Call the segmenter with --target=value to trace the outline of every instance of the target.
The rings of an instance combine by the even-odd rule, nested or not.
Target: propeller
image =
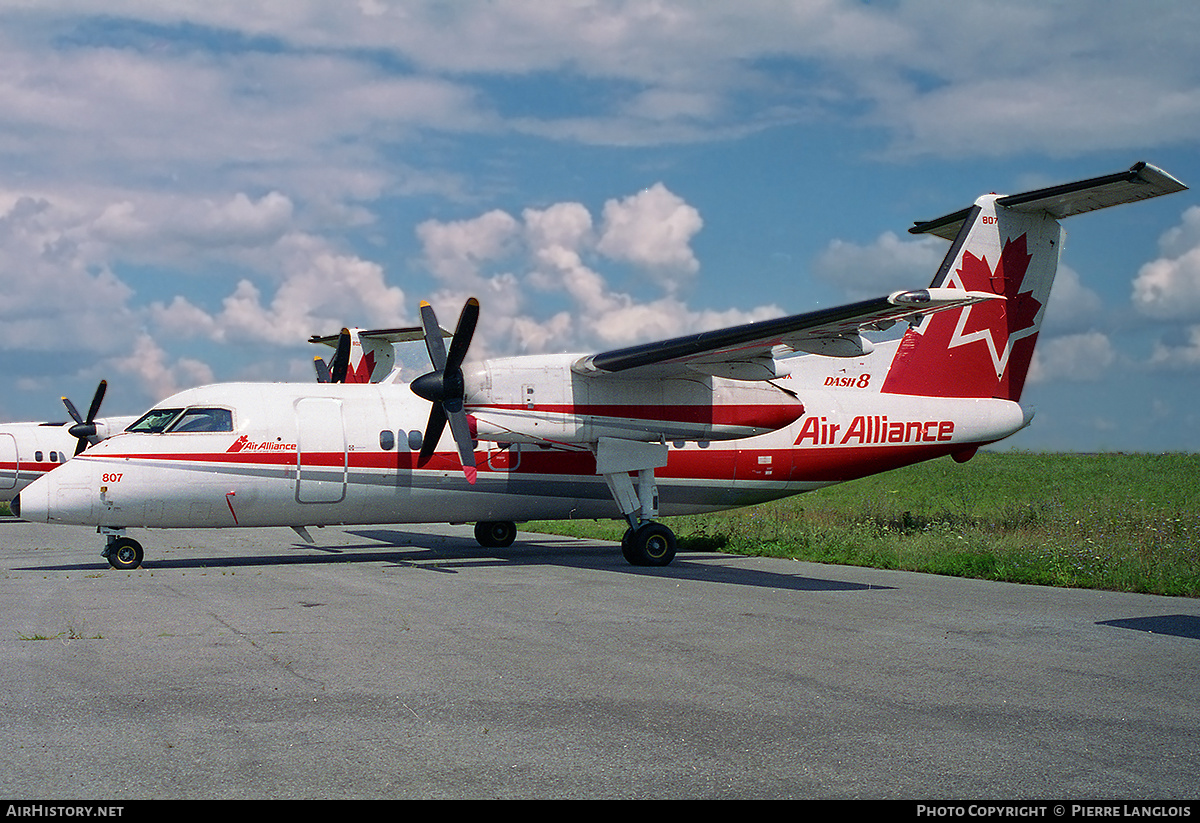
[[[314,365],[319,383],[344,383],[348,369],[351,344],[350,331],[344,327],[339,336],[338,344],[333,358],[329,366],[319,357],[314,358]]]
[[[91,402],[86,418],[82,417],[70,399],[64,396],[62,400],[72,418],[76,421],[67,431],[78,439],[74,454],[78,455],[90,445],[94,445],[97,441],[95,418],[105,394],[107,387],[107,381],[101,380]]]
[[[421,467],[430,459],[447,423],[454,438],[465,475],[469,483],[474,483],[477,475],[474,451],[469,422],[464,410],[465,384],[461,366],[471,341],[479,315],[479,301],[472,296],[463,307],[448,353],[445,347],[435,313],[429,303],[422,301],[420,309],[422,327],[433,370],[414,379],[410,385],[413,392],[432,404],[417,463]]]

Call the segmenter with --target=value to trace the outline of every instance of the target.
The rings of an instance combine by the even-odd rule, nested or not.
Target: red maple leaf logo
[[[1005,297],[1004,301],[991,301],[966,307],[961,313],[957,327],[948,344],[949,349],[980,341],[984,342],[991,357],[997,378],[1001,379],[1007,368],[1014,344],[1035,330],[1035,320],[1042,306],[1031,291],[1021,291],[1032,256],[1027,251],[1026,234],[1006,242],[994,271],[988,264],[986,258],[979,258],[969,252],[964,254],[962,267],[955,273],[960,286],[967,290],[990,291]]]
[[[994,269],[985,256],[964,249],[960,265],[946,278],[945,287],[998,294],[1006,299],[986,301],[928,317],[923,331],[908,330],[897,354],[897,361],[886,380],[884,391],[932,396],[1019,398],[1036,343],[1039,317],[1045,298],[1037,291],[1044,285],[1036,276],[1025,286],[1033,256],[1029,251],[1025,233],[1004,243]]]

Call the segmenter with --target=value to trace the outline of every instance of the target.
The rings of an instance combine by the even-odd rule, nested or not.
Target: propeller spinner
[[[74,454],[78,455],[89,445],[93,445],[100,440],[96,435],[96,428],[95,419],[107,388],[107,381],[101,380],[91,402],[86,418],[82,417],[72,402],[66,396],[62,397],[63,402],[75,423],[67,430],[71,435],[76,437],[78,441]]]
[[[417,463],[422,467],[430,458],[448,422],[455,441],[466,479],[473,484],[477,475],[475,456],[469,423],[464,409],[465,384],[461,366],[471,341],[479,315],[479,301],[472,297],[464,304],[448,353],[445,347],[434,310],[427,302],[422,301],[420,309],[422,327],[433,370],[414,379],[410,386],[413,392],[432,404]]]

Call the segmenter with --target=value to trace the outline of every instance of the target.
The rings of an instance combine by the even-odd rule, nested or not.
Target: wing
[[[780,376],[775,370],[774,355],[778,350],[846,357],[859,356],[872,350],[872,344],[861,336],[862,331],[883,330],[900,320],[913,321],[923,315],[999,298],[995,294],[940,288],[896,292],[888,296],[832,308],[589,355],[574,362],[572,370],[582,375],[624,374],[628,376],[649,378],[691,372],[749,380],[765,380]]]

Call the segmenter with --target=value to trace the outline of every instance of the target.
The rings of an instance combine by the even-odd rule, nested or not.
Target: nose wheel
[[[136,569],[141,565],[144,555],[143,549],[140,543],[134,539],[122,536],[114,537],[110,538],[103,555],[114,569],[127,571]]]

